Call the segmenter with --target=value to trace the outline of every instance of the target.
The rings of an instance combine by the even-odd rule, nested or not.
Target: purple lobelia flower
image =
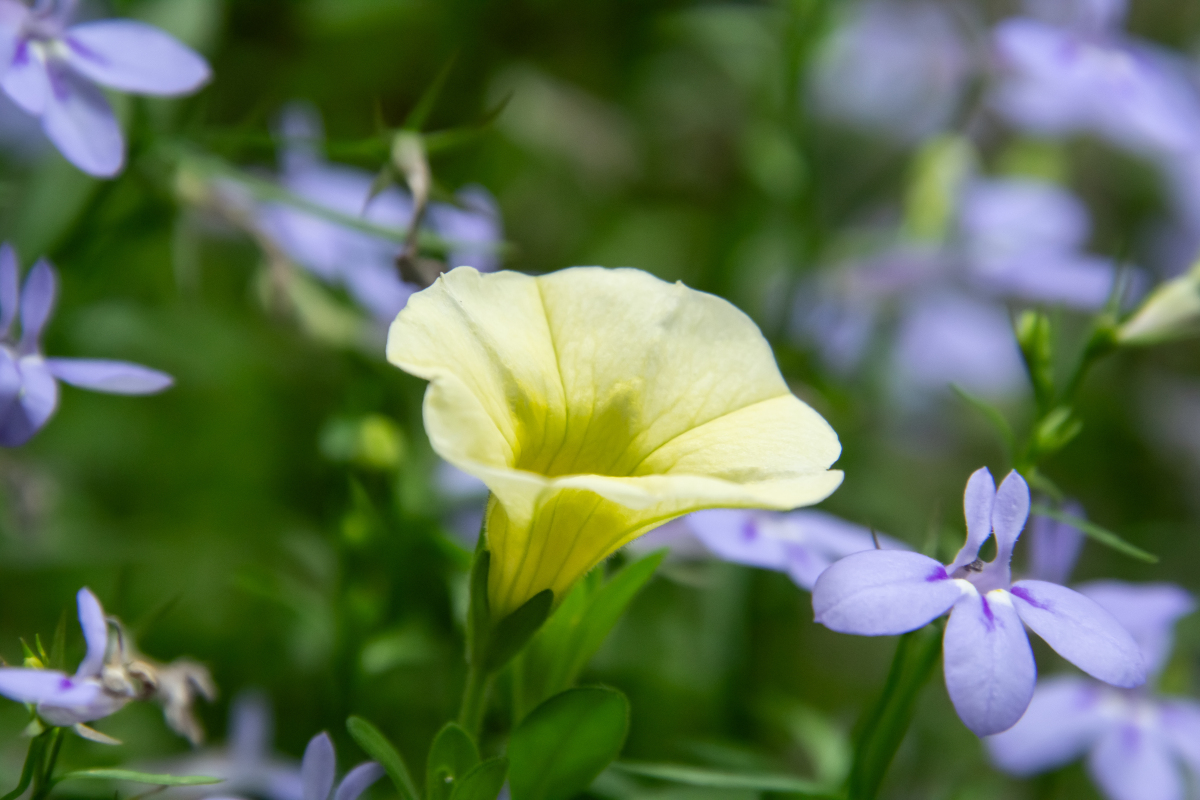
[[[1187,795],[1185,771],[1200,779],[1200,704],[1193,700],[1157,694],[1149,689],[1117,689],[1078,676],[1058,676],[1041,682],[1024,716],[1010,729],[986,740],[991,761],[1003,770],[1022,777],[1058,768],[1086,754],[1088,770],[1103,794],[1112,800],[1182,800]],[[1194,597],[1171,583],[1137,585],[1104,580],[1079,587],[1080,591],[1116,616],[1137,640],[1152,676],[1160,673],[1170,652],[1173,626],[1178,619],[1196,609]]]
[[[1146,669],[1137,644],[1113,616],[1089,598],[1062,586],[1039,580],[1011,581],[1010,564],[1013,549],[1027,519],[1030,505],[1028,486],[1018,473],[1012,471],[997,491],[990,473],[985,467],[972,474],[964,495],[967,541],[949,566],[913,552],[880,550],[853,554],[835,563],[820,576],[812,593],[815,619],[835,631],[863,635],[893,635],[915,630],[950,610],[943,641],[945,683],[952,702],[965,725],[979,736],[998,733],[1014,725],[1028,707],[1036,681],[1036,665],[1023,625],[1027,625],[1061,655],[1096,678],[1116,686],[1133,687],[1145,681]],[[986,540],[994,536],[997,556],[989,563],[977,557]]]
[[[171,787],[163,796],[177,800],[211,797],[215,794],[262,798],[266,800],[304,800],[304,787],[299,763],[289,758],[282,758],[272,752],[272,715],[269,702],[263,693],[245,690],[237,696],[231,705],[229,730],[225,747],[207,748],[189,756],[146,766],[146,771],[173,774],[199,774],[223,779],[220,786]]]
[[[1073,194],[1056,184],[1028,179],[1011,178],[973,181],[964,192],[959,219],[969,278],[989,293],[1094,310],[1103,306],[1113,288],[1115,269],[1111,261],[1081,252],[1090,230],[1086,208]]]
[[[164,373],[131,363],[107,360],[44,357],[41,351],[41,335],[54,307],[57,281],[54,270],[46,260],[39,260],[29,272],[22,289],[19,285],[19,271],[16,254],[9,244],[0,245],[0,446],[13,447],[26,443],[52,416],[58,405],[57,379],[78,387],[109,393],[139,395],[160,392],[173,384],[172,378]],[[19,320],[21,330],[18,338],[14,329]]]
[[[54,670],[33,667],[0,667],[0,694],[15,700],[36,705],[37,714],[51,725],[70,726],[103,718],[119,710],[132,699],[132,695],[110,691],[103,681],[108,651],[108,624],[99,601],[88,588],[79,589],[77,599],[79,620],[87,646],[86,655],[73,676]]]
[[[292,205],[273,202],[261,208],[257,221],[264,231],[296,263],[327,283],[343,286],[353,299],[377,319],[390,323],[420,286],[401,280],[395,263],[403,248],[398,240],[344,225]],[[365,171],[325,161],[318,148],[323,138],[320,118],[311,109],[294,104],[284,111],[280,133],[283,140],[281,183],[293,194],[329,210],[402,233],[412,220],[413,202],[408,194],[392,186],[372,197],[374,176]],[[432,203],[426,212],[430,226],[451,245],[450,266],[469,265],[486,272],[499,266],[495,248],[502,237],[500,218],[494,200],[482,187],[470,187],[461,193],[462,208],[442,203]]]
[[[175,97],[194,91],[210,79],[210,67],[202,57],[160,29],[135,20],[103,20],[70,25],[76,0],[38,0],[31,8],[15,0],[0,0],[0,38],[13,49],[4,59],[3,89],[21,108],[40,119],[46,135],[71,163],[90,174],[106,178],[120,172],[124,162],[124,141],[118,122],[98,85],[130,93]]]
[[[824,512],[804,510],[783,513],[737,509],[714,509],[692,513],[682,520],[711,553],[726,561],[787,573],[798,586],[811,591],[819,576],[832,564],[847,555],[877,548],[904,549],[902,544],[884,536],[873,536],[870,530]]]
[[[336,756],[333,744],[327,733],[322,732],[312,738],[306,748],[300,769],[301,785],[301,800],[355,800],[384,774],[384,770],[378,763],[371,761],[362,763],[350,770],[334,790],[336,771]]]
[[[818,58],[814,87],[818,109],[831,118],[867,126],[904,141],[917,141],[947,126],[955,112],[974,66],[962,32],[952,16],[939,4],[924,2],[903,3],[875,0],[854,5],[823,46]]]
[[[1155,156],[1195,150],[1200,128],[1200,98],[1188,79],[1186,65],[1168,53],[1125,38],[1108,28],[1119,15],[1098,10],[1083,2],[1078,19],[1055,17],[1058,24],[1027,17],[1012,18],[997,25],[993,37],[1000,78],[990,101],[1012,125],[1035,134],[1054,136],[1091,133],[1132,151]]]

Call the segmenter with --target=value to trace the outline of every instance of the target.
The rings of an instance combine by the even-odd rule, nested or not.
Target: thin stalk
[[[46,749],[46,753],[40,770],[35,770],[32,793],[30,800],[43,800],[50,792],[54,785],[52,777],[61,748],[63,737],[63,728],[55,727],[50,734],[49,742]]]
[[[466,684],[464,690],[458,723],[473,737],[477,740],[482,726],[483,717],[486,707],[486,703],[492,677],[485,671],[477,658],[468,667]]]
[[[935,623],[901,636],[881,697],[865,715],[856,744],[852,770],[848,780],[847,792],[850,800],[873,800],[908,729],[919,693],[934,671],[941,649],[941,625]]]

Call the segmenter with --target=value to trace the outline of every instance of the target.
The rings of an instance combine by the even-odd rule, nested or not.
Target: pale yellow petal
[[[496,496],[489,512],[488,544],[493,553],[492,600],[499,611],[507,611],[545,587],[559,593],[611,551],[662,521],[701,508],[724,506],[792,508],[822,500],[840,483],[840,473],[828,471],[840,452],[836,435],[823,419],[789,392],[765,340],[751,320],[724,300],[629,269],[576,268],[537,278],[511,273],[482,274],[460,267],[412,298],[389,332],[388,359],[410,373],[431,380],[425,403],[425,424],[435,450],[454,465],[482,479]]]

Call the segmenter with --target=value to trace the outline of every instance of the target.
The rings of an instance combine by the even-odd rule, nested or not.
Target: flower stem
[[[56,727],[50,732],[48,742],[45,748],[45,755],[39,769],[35,767],[33,779],[33,788],[31,793],[30,800],[43,800],[50,792],[54,785],[52,778],[57,759],[61,748],[64,728]]]
[[[487,673],[479,663],[479,659],[473,659],[468,668],[466,684],[464,690],[458,723],[477,740],[481,729],[491,680],[491,675]]]
[[[905,634],[901,637],[881,696],[862,719],[857,737],[852,768],[848,781],[848,796],[853,800],[874,800],[887,770],[909,727],[919,693],[932,674],[941,650],[941,625],[936,622],[921,629]]]

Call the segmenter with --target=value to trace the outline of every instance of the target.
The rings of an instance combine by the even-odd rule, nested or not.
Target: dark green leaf
[[[446,724],[433,740],[428,757],[426,775],[426,800],[445,800],[451,795],[451,790],[462,777],[479,764],[480,757],[475,743],[469,734],[458,724],[452,722]]]
[[[432,111],[450,73],[457,59],[457,54],[453,54],[449,59],[422,95],[418,102],[406,119],[403,125],[404,130],[420,131],[425,125]]]
[[[50,660],[48,666],[52,669],[65,670],[66,640],[69,613],[65,609],[60,615],[53,639],[50,654]]]
[[[1000,411],[990,404],[968,392],[953,382],[950,386],[953,392],[962,400],[981,414],[991,425],[999,436],[1006,455],[1011,463],[1015,447],[1015,438],[1011,427]]]
[[[522,716],[525,709],[572,686],[586,665],[599,649],[634,597],[653,575],[665,557],[667,550],[660,550],[627,565],[604,583],[602,570],[594,570],[572,590],[535,638],[522,656],[523,680],[523,708],[517,710],[517,717]]]
[[[496,800],[508,775],[508,760],[504,758],[494,758],[479,764],[459,780],[455,784],[449,800]]]
[[[600,687],[586,687],[568,690],[551,698],[534,709],[513,731],[509,745],[510,774],[509,779],[513,800],[566,800],[586,788],[599,773],[618,756],[628,729],[629,706],[625,696],[616,690]]]
[[[552,608],[554,598],[552,590],[545,589],[532,597],[516,610],[494,625],[488,638],[488,644],[483,666],[487,673],[495,672],[507,663],[534,635],[547,619]]]
[[[702,787],[765,792],[778,792],[804,795],[808,797],[824,797],[829,790],[816,782],[784,774],[728,772],[684,765],[634,762],[613,762],[612,768],[634,775],[670,782]]]
[[[387,739],[373,724],[358,716],[350,716],[347,721],[347,729],[359,746],[373,759],[383,766],[403,800],[419,800],[419,796],[403,758]]]
[[[205,785],[221,783],[224,779],[204,776],[178,776],[166,774],[155,774],[123,769],[112,769],[102,768],[75,771],[66,773],[59,777],[58,781],[78,779],[100,779],[126,781],[163,786],[184,786]]]
[[[1036,505],[1031,508],[1033,514],[1045,517],[1070,525],[1091,538],[1109,547],[1134,558],[1149,563],[1157,563],[1160,559],[1155,555],[1127,542],[1118,535],[1092,522],[1078,518],[1046,506]]]

